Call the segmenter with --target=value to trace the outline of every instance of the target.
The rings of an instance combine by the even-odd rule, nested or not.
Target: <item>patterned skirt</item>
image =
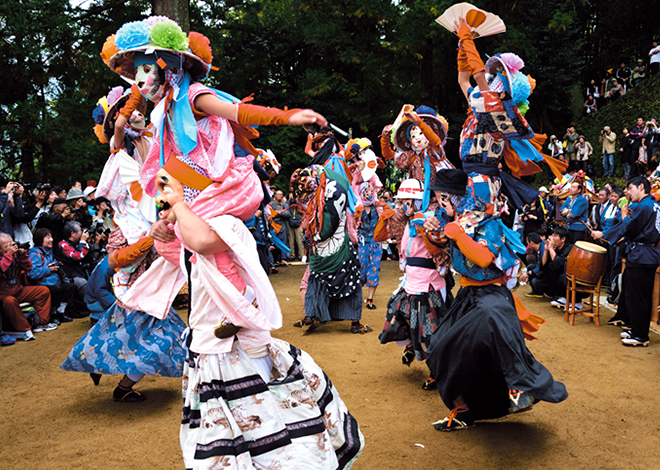
[[[361,270],[361,280],[362,284],[369,287],[374,286],[378,286],[379,282],[382,253],[382,244],[379,242],[370,241],[372,242],[360,243],[358,247],[358,254]]]
[[[409,294],[403,289],[401,289],[388,300],[386,319],[383,330],[378,337],[382,344],[394,341],[410,340],[414,349],[417,360],[423,362],[426,358],[426,351],[428,347],[428,341],[437,328],[440,322],[451,305],[453,298],[451,291],[447,288],[446,301],[442,297],[440,291],[432,291],[415,295]]]
[[[173,308],[163,321],[140,311],[128,311],[115,303],[89,331],[77,342],[62,365],[60,369],[89,373],[157,375],[171,377],[181,377],[185,359],[185,349],[180,338],[186,326]]]
[[[281,340],[273,339],[269,347],[272,366],[271,382],[265,383],[254,364],[236,340],[230,353],[215,355],[190,353],[184,368],[183,384],[184,404],[180,437],[185,467],[189,469],[289,469],[294,470],[349,469],[364,447],[364,439],[355,420],[350,414],[327,376],[308,354]]]

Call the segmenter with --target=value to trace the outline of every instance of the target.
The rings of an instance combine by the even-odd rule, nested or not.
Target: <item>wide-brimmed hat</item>
[[[205,36],[192,31],[187,37],[178,24],[165,16],[153,16],[144,20],[126,23],[113,35],[107,38],[101,54],[104,61],[111,69],[131,82],[135,81],[135,54],[151,58],[150,62],[156,63],[162,68],[176,68],[185,70],[189,72],[193,81],[203,80],[208,74],[211,67],[212,55],[209,41]]]
[[[68,201],[83,198],[84,194],[82,190],[78,188],[72,188],[68,191],[66,201]]]
[[[369,148],[368,148],[361,157],[361,159],[364,163],[364,167],[361,171],[361,176],[364,181],[369,181],[376,173],[378,165],[378,158],[374,152]]]
[[[416,199],[423,200],[424,190],[423,183],[417,179],[407,179],[402,182],[397,192],[396,196],[393,197],[396,199]]]
[[[415,112],[438,136],[441,141],[441,145],[445,145],[447,134],[447,124],[445,118],[439,115],[431,108],[427,106],[419,106]],[[392,140],[395,146],[401,151],[408,151],[412,149],[409,133],[410,128],[415,124],[404,117],[398,127],[393,131]]]
[[[437,191],[441,191],[457,195],[465,195],[468,178],[467,173],[459,169],[443,169],[436,171],[435,180],[430,190]]]

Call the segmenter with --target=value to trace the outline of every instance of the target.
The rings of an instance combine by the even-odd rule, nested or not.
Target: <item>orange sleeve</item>
[[[420,121],[419,127],[422,131],[424,135],[428,140],[431,147],[437,147],[441,146],[441,141],[439,137],[435,133],[424,121]]]
[[[382,133],[384,134],[381,137],[381,150],[383,157],[385,161],[389,161],[393,159],[395,155],[395,153],[391,146],[389,138],[390,138],[389,134]]]
[[[301,109],[281,110],[277,108],[264,107],[245,103],[239,103],[238,106],[237,120],[240,124],[247,125],[286,125],[291,117],[301,111]]]
[[[450,238],[455,241],[461,252],[471,261],[481,268],[486,268],[494,261],[494,255],[486,246],[482,245],[474,240],[467,234],[463,230],[457,222],[451,222],[444,227],[445,234]]]
[[[374,241],[378,242],[382,242],[388,240],[390,236],[388,221],[395,213],[393,209],[386,207],[380,216],[374,232]]]

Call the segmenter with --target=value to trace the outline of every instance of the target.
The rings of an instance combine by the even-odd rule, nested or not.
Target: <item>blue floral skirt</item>
[[[361,278],[362,284],[369,287],[374,286],[378,286],[379,282],[382,253],[382,243],[372,241],[368,242],[360,243],[358,247],[358,253],[361,270]]]
[[[115,303],[92,328],[77,342],[62,365],[60,369],[89,373],[157,375],[171,377],[178,377],[182,376],[186,353],[181,337],[186,325],[173,309],[163,321],[140,311],[128,311]]]

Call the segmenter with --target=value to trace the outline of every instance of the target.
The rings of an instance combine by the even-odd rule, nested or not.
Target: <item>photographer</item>
[[[79,222],[75,221],[70,221],[65,224],[63,231],[64,239],[58,243],[59,251],[56,255],[59,260],[63,262],[63,270],[66,275],[76,287],[79,299],[84,299],[84,294],[88,276],[83,263],[89,252],[89,246],[87,242],[90,234],[88,230],[83,230]]]
[[[558,156],[563,154],[563,148],[562,143],[558,141],[556,136],[555,135],[551,135],[550,140],[550,142],[548,146],[548,150],[549,150],[552,157],[554,158],[558,158]]]
[[[649,167],[651,167],[651,160],[655,161],[657,157],[658,150],[660,142],[660,130],[657,124],[657,120],[654,116],[650,121],[646,123],[645,134],[644,132],[643,137],[646,141],[648,148],[648,159]]]
[[[66,201],[70,208],[73,215],[73,220],[78,221],[83,228],[90,228],[92,224],[92,216],[88,210],[83,191],[73,186],[69,191],[67,195]]]
[[[23,286],[22,279],[22,271],[29,271],[31,267],[31,262],[24,249],[19,248],[10,235],[0,232],[0,293],[0,301],[2,305],[2,313],[24,341],[35,340],[33,332],[57,329],[57,325],[50,322],[51,299],[49,290],[43,286]],[[32,325],[28,322],[19,305],[24,302],[30,302],[37,313]]]
[[[113,220],[112,213],[113,213],[111,203],[104,197],[99,197],[94,201],[93,205],[95,212],[93,219],[93,227],[100,228],[104,231],[108,229],[111,230],[115,228]]]
[[[24,212],[23,216],[16,215],[13,220],[14,239],[21,248],[30,249],[33,245],[33,236],[28,225],[35,220],[37,215],[46,204],[48,196],[50,195],[50,190],[45,190],[40,187],[35,191],[36,199],[32,197],[29,193],[23,192],[28,198],[27,202],[24,201]]]
[[[21,196],[24,190],[23,186],[15,182],[9,182],[0,192],[0,231],[9,235],[14,239],[13,221],[16,217],[20,217],[24,216],[24,211]]]
[[[616,134],[612,132],[609,126],[605,126],[601,132],[599,140],[602,144],[604,177],[608,177],[614,176],[614,154],[616,145]]]
[[[27,274],[33,285],[38,285],[45,286],[50,290],[51,296],[51,315],[54,321],[60,323],[72,321],[71,317],[66,315],[67,307],[71,310],[76,289],[75,285],[63,279],[62,262],[55,260],[53,252],[53,237],[51,232],[47,229],[42,228],[35,231],[34,236],[34,242],[35,246],[28,251],[32,267]]]
[[[50,230],[53,235],[55,243],[58,243],[64,238],[63,231],[65,223],[72,220],[73,216],[71,210],[67,204],[65,199],[57,197],[52,202],[51,207],[49,212],[42,215],[37,221],[36,228],[46,228]]]

